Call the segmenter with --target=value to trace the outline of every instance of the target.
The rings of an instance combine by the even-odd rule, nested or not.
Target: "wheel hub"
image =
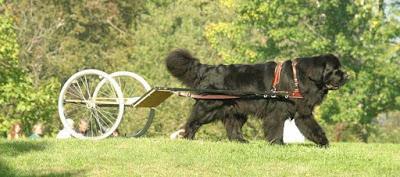
[[[87,108],[91,109],[96,107],[95,100],[93,99],[92,99],[88,100],[88,102],[86,104]]]

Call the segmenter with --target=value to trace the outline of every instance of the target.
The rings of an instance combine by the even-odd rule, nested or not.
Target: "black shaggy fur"
[[[295,123],[305,137],[319,145],[324,146],[329,144],[324,132],[313,116],[313,110],[315,106],[320,104],[329,90],[335,90],[342,86],[347,80],[347,75],[340,69],[341,65],[338,58],[331,54],[319,56],[300,58],[295,59],[297,62],[296,68],[299,81],[299,88],[305,99],[262,99],[212,100],[196,100],[189,118],[183,128],[182,136],[189,139],[193,139],[198,129],[203,125],[219,119],[223,122],[229,139],[241,142],[248,142],[244,138],[241,130],[242,126],[246,123],[248,115],[254,115],[262,119],[264,132],[267,140],[272,143],[283,144],[283,131],[284,121],[289,118],[295,119]],[[275,62],[268,62],[260,64],[208,65],[202,64],[187,51],[182,49],[178,49],[170,53],[166,59],[166,64],[168,71],[186,85],[191,88],[204,89],[214,89],[237,90],[249,92],[261,92],[271,90],[276,64]],[[292,91],[295,86],[293,81],[292,60],[288,60],[283,63],[282,71],[278,90]]]

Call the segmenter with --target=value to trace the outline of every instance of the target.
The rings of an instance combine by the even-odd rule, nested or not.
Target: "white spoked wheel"
[[[139,99],[139,98],[152,88],[150,86],[140,75],[132,72],[122,71],[118,71],[120,72],[115,72],[109,75],[117,82],[125,96],[125,106],[124,118],[121,123],[117,130],[118,134],[123,135],[130,137],[138,137],[143,135],[146,133],[152,122],[156,111],[152,108],[139,108],[133,107],[133,103]],[[98,84],[93,95],[95,97],[103,97],[102,92],[107,81],[106,79]]]
[[[73,136],[80,139],[102,139],[107,137],[115,131],[121,122],[124,111],[124,97],[120,87],[116,81],[108,74],[99,70],[92,69],[88,69],[76,73],[68,79],[62,88],[59,97],[58,104],[59,116],[65,128],[69,129],[72,135]],[[104,97],[98,97],[94,95],[95,90],[97,85],[103,80],[106,81],[103,86],[101,93]]]

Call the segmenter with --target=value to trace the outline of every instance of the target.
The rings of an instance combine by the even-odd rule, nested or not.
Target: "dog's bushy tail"
[[[184,84],[190,87],[195,87],[195,83],[197,79],[197,77],[198,71],[201,66],[199,60],[191,55],[190,52],[184,49],[177,49],[173,51],[169,53],[169,54],[166,58],[166,65],[169,72],[170,73]]]

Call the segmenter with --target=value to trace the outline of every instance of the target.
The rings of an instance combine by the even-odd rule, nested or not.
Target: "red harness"
[[[293,76],[295,87],[295,88],[292,92],[286,91],[278,91],[277,88],[278,83],[279,85],[280,80],[280,76],[282,68],[282,64],[284,63],[278,62],[276,68],[275,67],[274,79],[272,83],[272,92],[279,93],[287,93],[289,98],[294,98],[299,99],[304,98],[301,93],[299,87],[299,81],[298,83],[296,68],[297,62],[293,61],[292,64]]]

